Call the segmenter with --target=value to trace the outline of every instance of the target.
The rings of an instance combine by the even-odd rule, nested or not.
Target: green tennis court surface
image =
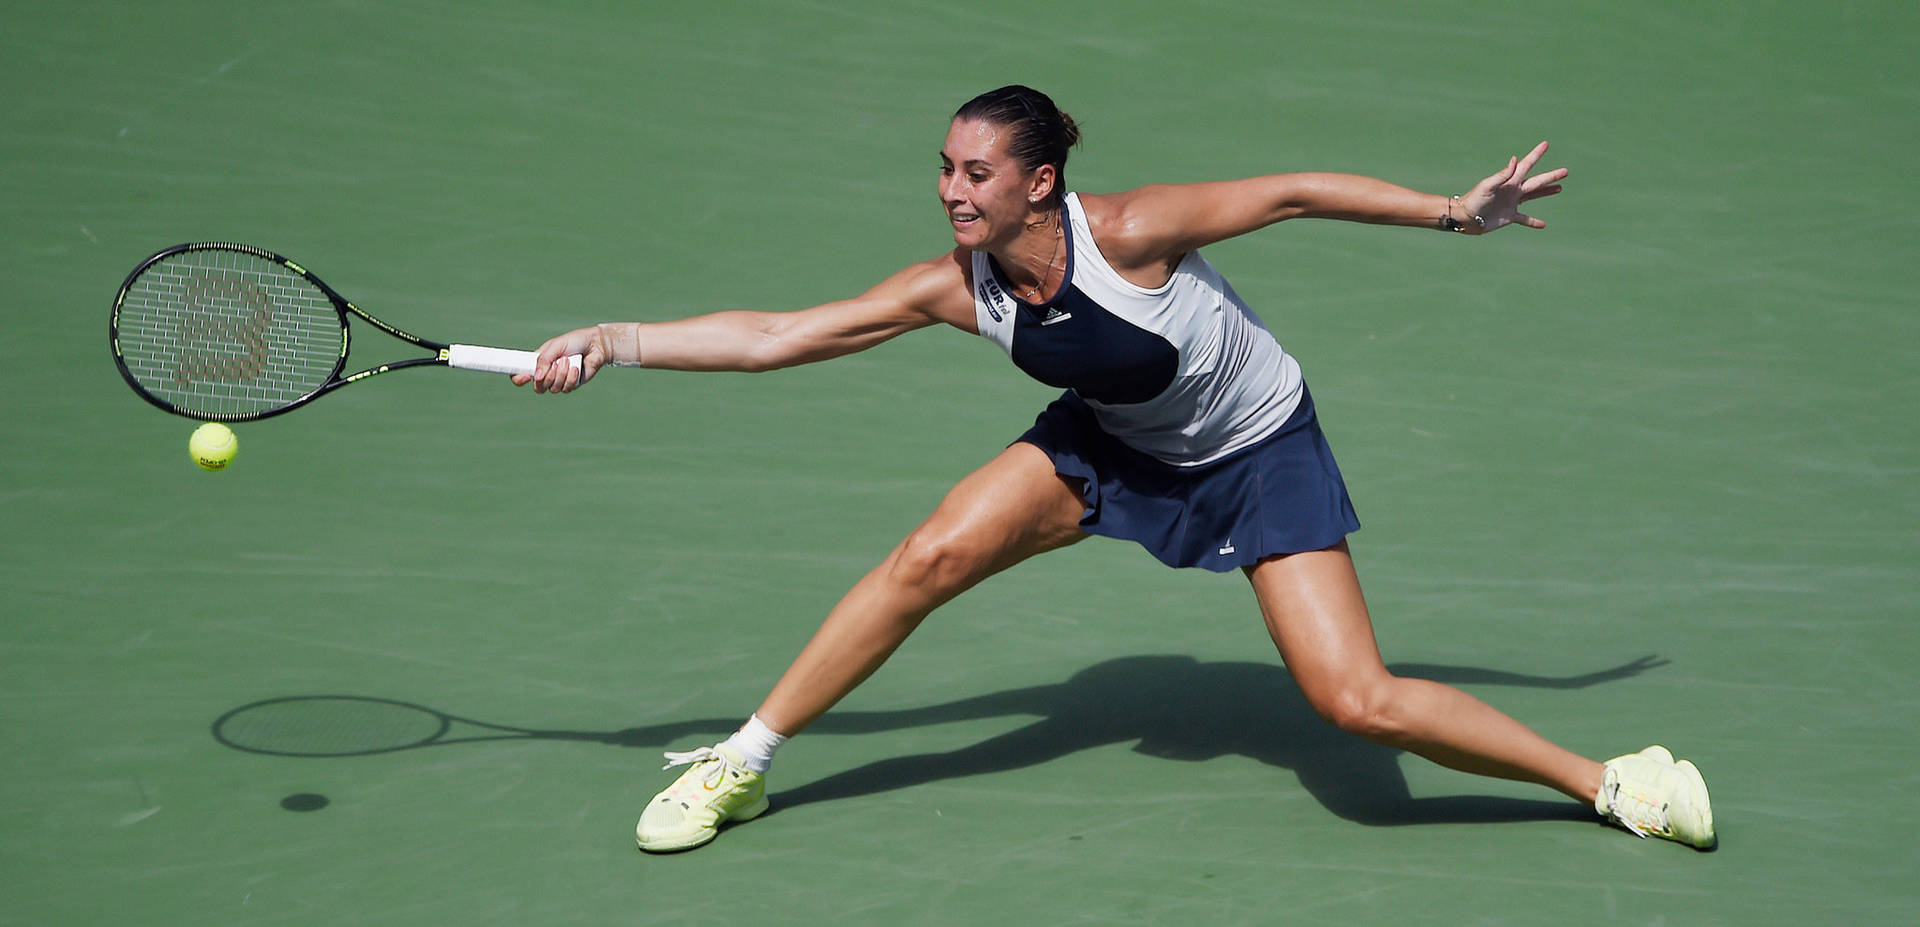
[[[1917,13],[1893,4],[1112,4],[451,4],[35,3],[13,3],[0,36],[0,356],[7,371],[0,507],[0,924],[1373,924],[1899,924],[1920,921],[1915,683],[1920,603],[1920,325],[1915,316]],[[1487,239],[1300,222],[1208,250],[1304,366],[1366,527],[1353,541],[1388,662],[1463,686],[1579,752],[1602,758],[1660,741],[1699,762],[1713,791],[1722,847],[1709,855],[1608,830],[1545,790],[1463,776],[1337,734],[1313,717],[1278,662],[1240,578],[1163,570],[1137,549],[1097,540],[1025,565],[944,608],[871,683],[780,754],[772,814],[682,857],[642,857],[630,836],[640,805],[667,781],[658,753],[712,742],[750,711],[832,602],[963,475],[1020,432],[1049,396],[980,339],[928,330],[835,364],[758,376],[609,371],[585,393],[554,400],[460,371],[397,372],[239,432],[239,461],[216,476],[185,459],[191,424],[142,405],[115,375],[104,340],[112,290],[140,257],[179,240],[239,240],[287,253],[373,313],[428,337],[527,347],[573,324],[743,307],[794,308],[846,295],[949,245],[932,189],[947,113],[976,92],[1017,79],[1050,91],[1087,131],[1067,179],[1089,191],[1294,169],[1354,170],[1437,191],[1461,189],[1544,136],[1570,191],[1538,206],[1551,229]],[[242,750],[214,724],[239,708],[308,698],[274,736],[351,748],[330,758]],[[457,715],[444,740],[411,748],[434,714],[375,723],[370,699]],[[391,360],[399,344],[362,330],[355,361]]]

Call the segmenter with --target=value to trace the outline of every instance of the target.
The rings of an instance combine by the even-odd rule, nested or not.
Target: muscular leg
[[[1382,662],[1349,551],[1344,542],[1335,548],[1271,559],[1247,570],[1272,636],[1291,674],[1317,712],[1340,728],[1376,742],[1408,750],[1452,769],[1547,785],[1588,804],[1600,791],[1603,765],[1571,753],[1468,694],[1437,682],[1392,676]]]
[[[1035,446],[1018,442],[957,484],[933,513],[843,597],[756,712],[767,726],[788,737],[799,732],[876,671],[931,611],[987,577],[1036,554],[1066,546],[1086,537],[1078,523],[1085,507],[1078,493],[1057,475],[1049,458]]]

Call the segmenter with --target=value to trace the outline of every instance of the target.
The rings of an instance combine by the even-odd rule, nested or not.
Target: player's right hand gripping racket
[[[229,422],[257,420],[295,409],[340,387],[391,370],[421,366],[440,366],[507,374],[533,374],[536,352],[428,341],[380,321],[348,301],[300,265],[262,249],[235,243],[189,243],[167,248],[147,258],[128,275],[113,304],[109,333],[117,367],[138,395],[165,411],[195,419]],[[403,359],[342,376],[350,348],[350,314],[401,340],[434,352],[432,356]],[[568,358],[577,369],[581,358]]]

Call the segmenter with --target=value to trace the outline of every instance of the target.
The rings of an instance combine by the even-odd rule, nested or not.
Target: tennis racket
[[[116,366],[137,395],[165,411],[195,419],[228,422],[252,421],[288,412],[348,384],[396,369],[434,365],[502,374],[533,374],[536,352],[429,341],[385,323],[351,303],[303,267],[270,251],[235,243],[187,243],[164,249],[141,262],[124,281],[111,309],[110,338]],[[396,338],[434,353],[383,364],[343,376],[351,342],[350,317],[355,317]],[[569,358],[577,370],[580,358]]]

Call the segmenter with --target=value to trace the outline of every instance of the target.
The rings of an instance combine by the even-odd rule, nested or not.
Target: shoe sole
[[[653,853],[679,852],[702,846],[716,838],[719,828],[731,823],[744,822],[758,817],[770,808],[770,799],[763,795],[757,802],[730,815],[714,828],[697,830],[690,839],[646,841],[636,834],[636,844],[640,850]]]

